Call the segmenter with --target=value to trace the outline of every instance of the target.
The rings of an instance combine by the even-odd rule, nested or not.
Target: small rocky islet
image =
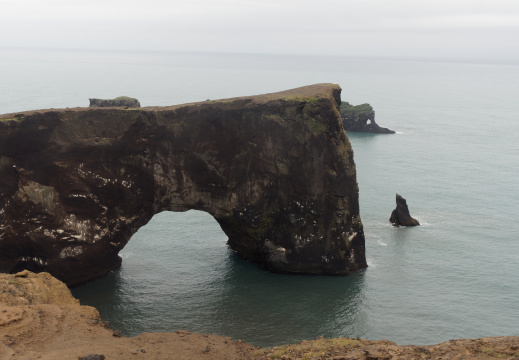
[[[419,221],[411,216],[409,210],[406,199],[400,195],[396,193],[396,207],[393,211],[391,215],[389,220],[395,227],[402,226],[418,226],[420,225]]]
[[[376,133],[383,134],[394,134],[395,131],[379,126],[375,121],[375,112],[373,108],[370,104],[366,103],[358,105],[352,105],[348,102],[342,101],[340,107],[340,112],[344,128],[347,131]]]

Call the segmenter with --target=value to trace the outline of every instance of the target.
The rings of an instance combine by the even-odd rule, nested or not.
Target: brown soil
[[[182,331],[171,333],[145,333],[129,339],[109,329],[95,308],[80,305],[64,284],[46,273],[35,274],[24,271],[15,275],[0,274],[0,360],[9,359],[75,359],[92,354],[104,355],[106,359],[291,359],[469,359],[519,359],[519,337],[515,336],[466,340],[455,340],[432,346],[400,346],[388,341],[375,341],[341,338],[304,341],[297,344],[264,349],[260,349],[247,343],[216,335],[199,334]]]

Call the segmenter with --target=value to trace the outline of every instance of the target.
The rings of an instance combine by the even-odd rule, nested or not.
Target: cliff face
[[[25,269],[49,272],[69,285],[76,285],[99,277],[120,265],[119,253],[134,233],[158,212],[195,209],[208,212],[216,219],[229,239],[228,244],[242,257],[261,264],[271,271],[319,274],[343,274],[366,267],[363,227],[359,215],[357,183],[352,149],[342,127],[339,111],[341,89],[337,85],[321,84],[273,94],[167,107],[152,107],[136,109],[96,109],[80,108],[0,116],[0,272],[15,272]]]

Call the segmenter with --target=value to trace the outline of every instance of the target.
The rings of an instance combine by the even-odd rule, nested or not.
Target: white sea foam
[[[123,260],[126,259],[130,258],[134,256],[134,252],[132,251],[123,251],[125,252],[120,252],[119,255]]]
[[[433,224],[426,221],[422,218],[417,216],[413,216],[414,218],[418,220],[421,226],[430,226]]]

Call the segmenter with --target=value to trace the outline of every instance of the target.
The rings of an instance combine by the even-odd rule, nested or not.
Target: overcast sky
[[[0,47],[25,47],[145,50],[318,54],[365,56],[378,56],[460,58],[519,59],[519,0],[253,0],[186,0],[0,0]]]

